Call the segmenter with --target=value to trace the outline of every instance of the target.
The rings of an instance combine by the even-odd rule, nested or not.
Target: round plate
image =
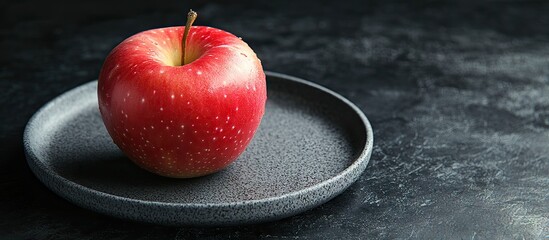
[[[61,95],[40,109],[30,120],[25,130],[24,141],[28,164],[38,179],[54,192],[79,206],[116,217],[159,224],[228,225],[263,222],[287,217],[315,207],[338,195],[357,179],[367,166],[372,151],[373,137],[371,126],[362,112],[348,100],[325,88],[307,81],[277,73],[267,73],[268,98],[265,115],[253,140],[244,153],[231,165],[218,173],[194,179],[174,179],[158,176],[145,171],[130,162],[112,141],[103,124],[98,110],[96,81],[85,84]]]

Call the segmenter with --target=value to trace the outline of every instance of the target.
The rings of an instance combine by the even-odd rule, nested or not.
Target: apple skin
[[[181,66],[181,44],[184,27],[170,27],[145,31],[130,37],[115,47],[107,57],[100,72],[98,83],[98,93],[99,109],[104,123],[113,141],[135,164],[151,172],[164,176],[178,178],[187,178],[201,176],[217,172],[230,164],[244,151],[254,135],[264,114],[267,95],[265,75],[260,61],[254,52],[244,41],[228,32],[209,27],[194,26],[190,29],[186,49],[189,62]]]

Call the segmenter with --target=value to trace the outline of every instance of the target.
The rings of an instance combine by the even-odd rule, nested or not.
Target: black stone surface
[[[438,2],[284,1],[273,3],[219,1],[190,3],[183,1],[138,3],[134,1],[4,1],[0,2],[0,142],[0,238],[11,239],[275,239],[370,239],[545,239],[549,238],[549,13],[549,2],[493,1]],[[30,172],[23,155],[22,134],[26,122],[40,106],[68,89],[97,78],[103,59],[114,46],[126,37],[145,29],[182,24],[187,8],[192,8],[201,14],[196,24],[218,27],[242,37],[257,53],[266,69],[305,78],[333,89],[357,104],[372,121],[376,139],[374,152],[368,169],[350,189],[330,202],[303,214],[272,223],[225,228],[165,227],[118,220],[76,207],[47,190]]]

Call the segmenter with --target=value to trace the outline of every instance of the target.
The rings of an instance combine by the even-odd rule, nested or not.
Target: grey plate
[[[371,126],[362,112],[352,103],[330,90],[304,80],[277,73],[267,73],[268,97],[266,112],[258,132],[243,155],[223,171],[204,177],[192,179],[172,179],[153,175],[132,164],[114,144],[105,129],[98,111],[96,92],[97,82],[91,82],[64,93],[41,108],[30,120],[24,133],[24,142],[28,163],[33,172],[49,189],[73,203],[82,207],[120,218],[161,224],[228,225],[263,222],[287,217],[315,207],[338,195],[357,179],[367,166],[372,151],[373,137]]]

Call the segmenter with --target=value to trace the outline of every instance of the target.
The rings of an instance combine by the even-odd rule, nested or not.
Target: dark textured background
[[[275,3],[234,3],[230,1],[187,3],[183,1],[139,3],[132,1],[21,1],[0,2],[0,142],[0,238],[15,239],[191,239],[197,237],[208,239],[226,238],[297,239],[339,238],[462,239],[549,239],[549,2],[432,2],[426,1],[406,2],[282,1]],[[265,69],[305,78],[333,89],[357,104],[372,121],[376,139],[371,163],[361,178],[344,193],[330,202],[303,214],[272,223],[225,228],[166,227],[123,221],[78,208],[50,192],[30,172],[23,155],[22,134],[26,122],[38,108],[62,92],[97,78],[103,59],[114,46],[126,37],[145,29],[181,24],[189,7],[201,14],[196,24],[214,26],[234,33],[249,43],[262,60]]]

